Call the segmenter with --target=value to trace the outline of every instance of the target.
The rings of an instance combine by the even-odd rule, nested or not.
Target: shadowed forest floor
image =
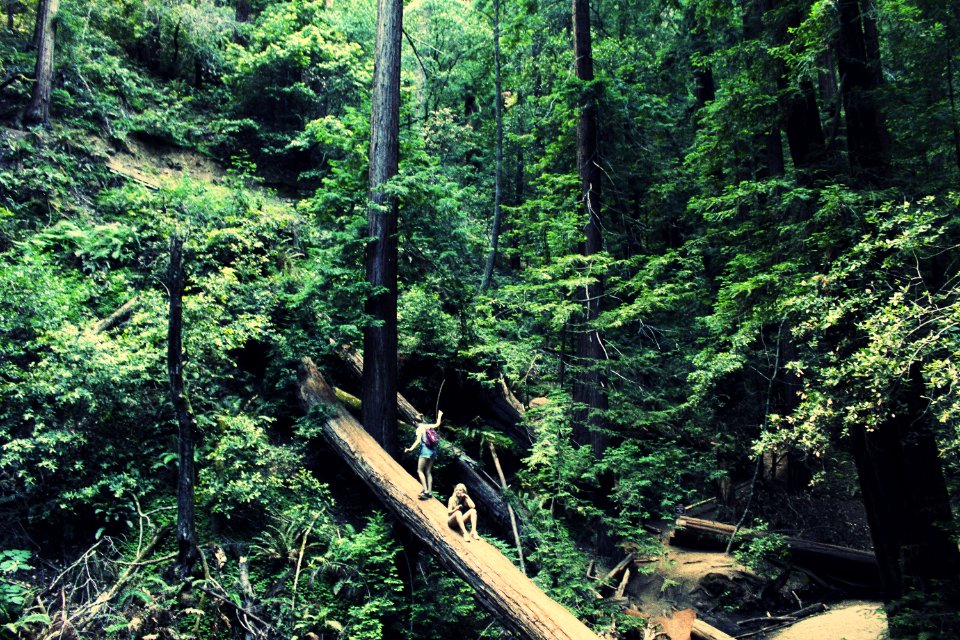
[[[638,602],[637,609],[651,617],[690,607],[696,608],[699,616],[735,637],[746,634],[757,627],[737,627],[737,620],[765,615],[762,611],[738,612],[736,597],[748,597],[756,577],[733,557],[720,552],[707,552],[670,546],[665,548],[666,553],[651,569],[632,580],[628,591],[632,601]],[[758,640],[879,640],[885,637],[887,623],[879,601],[843,600],[825,603],[829,609],[781,629],[749,636]],[[721,584],[730,594],[717,597],[714,588]],[[815,603],[798,601],[797,608]]]

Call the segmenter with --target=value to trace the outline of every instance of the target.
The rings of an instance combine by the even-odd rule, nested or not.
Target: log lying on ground
[[[764,626],[779,625],[783,623],[792,623],[815,614],[824,612],[828,610],[827,606],[822,603],[816,603],[781,616],[770,616],[753,618],[737,621],[737,626]]]
[[[523,449],[529,449],[535,440],[534,432],[523,421],[525,410],[523,406],[508,387],[502,378],[495,381],[492,388],[481,384],[480,392],[485,402],[490,409],[493,417],[498,425]]]
[[[874,553],[845,547],[815,542],[794,537],[787,537],[786,542],[792,562],[799,566],[811,569],[821,577],[830,577],[850,585],[872,589],[880,587],[879,567]],[[725,548],[735,529],[734,525],[695,518],[678,518],[669,544],[721,550]],[[741,530],[737,535],[746,540],[757,535],[747,530]]]
[[[140,303],[139,297],[134,296],[109,316],[95,324],[91,330],[96,334],[105,332],[113,329],[125,322],[132,316],[134,310]]]
[[[793,612],[784,616],[761,618],[756,618],[737,622],[738,626],[753,624],[759,624],[763,627],[747,633],[738,634],[737,638],[746,638],[758,635],[765,635],[776,630],[782,629],[792,625],[804,618],[827,611],[828,607],[821,603],[817,603]]]
[[[442,455],[451,461],[457,481],[466,484],[471,496],[477,503],[483,517],[488,518],[502,531],[508,533],[513,530],[509,507],[503,495],[490,479],[481,474],[479,463],[471,458],[461,449],[448,440],[442,442]],[[330,343],[336,347],[338,354],[354,375],[362,379],[363,357],[348,345],[337,345],[331,338]],[[402,419],[411,424],[416,424],[421,414],[403,395],[397,393],[398,410]],[[522,531],[522,519],[517,524]]]
[[[548,597],[497,550],[483,540],[468,542],[448,527],[446,509],[436,500],[418,501],[419,483],[385,452],[336,399],[332,390],[323,379],[313,362],[304,357],[298,371],[299,393],[303,407],[324,406],[327,410],[322,420],[322,433],[325,440],[359,476],[390,511],[418,538],[429,548],[446,568],[458,575],[474,588],[478,601],[509,629],[530,640],[599,640],[595,634],[567,610]]]
[[[699,619],[694,619],[692,626],[692,638],[699,640],[735,640],[734,637],[718,629]]]

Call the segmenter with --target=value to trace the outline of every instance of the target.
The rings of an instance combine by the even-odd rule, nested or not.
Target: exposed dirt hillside
[[[176,147],[152,140],[130,136],[121,148],[107,147],[101,143],[93,145],[103,156],[108,167],[116,173],[151,187],[157,187],[165,181],[175,181],[188,176],[200,182],[217,182],[226,175],[224,169],[214,161],[194,151]]]

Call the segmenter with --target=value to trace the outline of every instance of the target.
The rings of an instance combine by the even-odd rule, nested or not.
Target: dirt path
[[[879,640],[885,637],[887,629],[886,618],[878,602],[846,601],[831,606],[830,610],[796,623],[790,627],[766,636],[766,640]]]
[[[694,608],[700,617],[734,636],[749,632],[749,628],[738,628],[736,621],[754,615],[738,615],[731,605],[736,604],[730,599],[750,593],[759,582],[759,578],[732,557],[720,552],[708,552],[667,546],[663,557],[649,565],[649,571],[631,580],[629,591],[631,602],[647,616],[652,617],[687,608]],[[798,622],[786,628],[750,636],[750,640],[880,640],[886,636],[886,619],[879,602],[852,600],[827,604],[829,610]],[[729,594],[716,597],[721,591]]]

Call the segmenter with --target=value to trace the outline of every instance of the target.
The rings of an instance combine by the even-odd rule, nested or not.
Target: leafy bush
[[[32,555],[31,551],[16,549],[0,550],[0,622],[5,624],[18,618],[20,610],[29,599],[33,589],[29,584],[16,580],[16,574],[34,569],[28,563]]]
[[[763,577],[774,578],[781,572],[789,554],[786,536],[770,531],[768,523],[758,522],[751,529],[751,535],[739,546],[734,551],[734,557],[741,563]]]

